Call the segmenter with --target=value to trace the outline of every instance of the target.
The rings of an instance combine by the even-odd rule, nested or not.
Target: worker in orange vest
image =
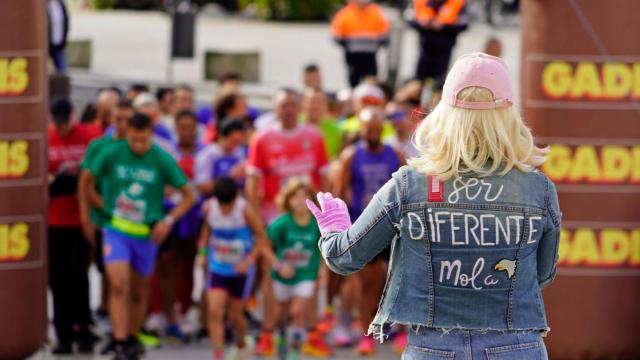
[[[420,53],[417,65],[416,78],[423,81],[429,78],[433,79],[436,88],[441,89],[449,64],[453,48],[455,46],[458,34],[466,29],[468,25],[468,17],[466,13],[465,0],[414,0],[414,14],[411,24],[419,31]]]
[[[377,76],[376,52],[380,46],[385,45],[388,41],[389,23],[379,6],[367,0],[349,0],[347,5],[336,14],[331,25],[331,30],[335,40],[344,48],[349,77],[349,82],[352,87],[357,86],[365,78],[369,76]]]

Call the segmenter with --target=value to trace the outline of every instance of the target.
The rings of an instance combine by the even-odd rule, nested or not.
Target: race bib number
[[[299,242],[295,247],[287,249],[283,253],[283,260],[287,263],[296,268],[300,268],[308,266],[310,262],[311,256],[311,251],[307,250],[308,249],[303,249]]]
[[[211,248],[212,260],[218,263],[223,264],[236,264],[240,262],[244,259],[244,250],[245,246],[243,241],[239,239],[233,240],[223,240],[214,238],[211,242]]]
[[[134,182],[126,192],[121,192],[116,200],[114,212],[114,217],[122,218],[137,223],[144,223],[146,210],[146,203],[144,199],[136,199],[134,196],[139,194],[142,191],[137,188],[143,186]]]

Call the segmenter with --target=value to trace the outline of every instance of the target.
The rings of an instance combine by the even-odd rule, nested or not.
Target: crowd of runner
[[[52,100],[49,136],[51,284],[57,340],[56,353],[92,351],[95,340],[88,298],[87,259],[92,259],[102,274],[102,299],[96,318],[110,319],[111,339],[101,352],[113,352],[116,359],[137,359],[147,346],[157,346],[165,339],[186,340],[209,334],[214,359],[263,356],[304,354],[323,357],[330,356],[336,347],[352,347],[360,355],[373,355],[377,349],[373,338],[364,334],[375,313],[386,277],[389,253],[376,257],[357,275],[343,277],[332,273],[322,264],[317,244],[320,232],[304,201],[319,191],[329,191],[346,200],[355,220],[372,196],[415,151],[410,137],[422,116],[419,88],[410,83],[394,93],[371,77],[353,89],[331,94],[323,90],[320,69],[312,64],[304,69],[301,90],[286,88],[275,92],[273,111],[254,109],[242,91],[240,75],[230,73],[221,78],[212,105],[196,108],[193,90],[187,86],[157,89],[153,95],[147,85],[135,84],[123,92],[117,88],[101,89],[94,104],[87,106],[78,118],[69,99]],[[185,328],[188,311],[195,309],[201,313],[201,329]],[[400,327],[395,337],[395,349],[402,352],[407,334]],[[203,282],[201,295],[193,289]]]

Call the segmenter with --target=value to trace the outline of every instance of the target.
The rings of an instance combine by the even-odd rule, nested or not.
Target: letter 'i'
[[[441,180],[436,176],[428,176],[428,202],[444,202],[444,193],[443,184]]]

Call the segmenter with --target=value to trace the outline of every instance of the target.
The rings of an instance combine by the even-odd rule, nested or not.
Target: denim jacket
[[[332,271],[345,275],[358,271],[386,247],[391,245],[391,256],[385,287],[376,316],[368,331],[382,342],[391,325],[397,323],[445,330],[450,329],[516,331],[549,331],[540,289],[551,283],[555,277],[561,215],[554,184],[540,172],[524,172],[513,169],[503,176],[497,174],[482,178],[466,176],[441,182],[435,177],[428,177],[405,165],[379,190],[361,215],[347,231],[326,233],[319,241],[320,250],[328,266]]]

